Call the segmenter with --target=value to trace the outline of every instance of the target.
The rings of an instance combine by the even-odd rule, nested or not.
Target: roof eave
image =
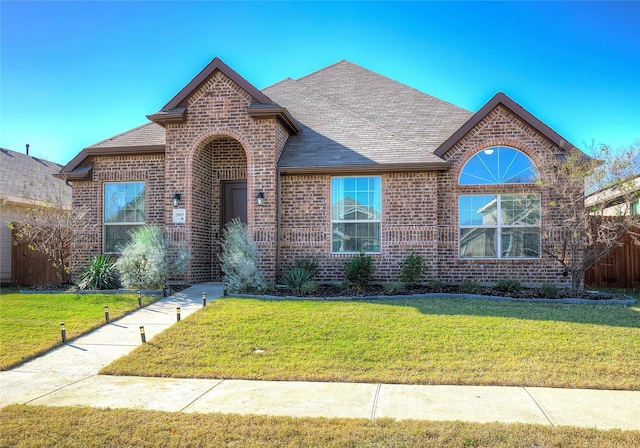
[[[513,113],[560,148],[565,150],[569,150],[576,147],[569,142],[540,120],[502,92],[498,92],[465,123],[453,134],[434,151],[434,155],[441,157],[459,141],[488,114],[499,105],[502,105]]]
[[[249,115],[254,118],[276,117],[292,134],[299,134],[302,132],[302,128],[289,112],[286,108],[274,104],[266,106],[252,103],[247,109]]]
[[[420,163],[394,163],[378,164],[356,165],[348,165],[284,166],[278,167],[278,171],[279,175],[297,174],[373,174],[396,172],[444,171],[451,169],[451,164],[447,162],[422,162]]]
[[[82,163],[89,157],[94,156],[125,155],[164,153],[165,151],[165,145],[145,145],[143,146],[127,146],[98,148],[92,147],[85,148],[65,166],[61,169],[60,174],[67,174],[71,173]]]
[[[186,120],[186,107],[179,107],[169,110],[162,110],[154,114],[149,115],[145,116],[150,120],[163,126],[167,124],[174,123],[184,123]]]

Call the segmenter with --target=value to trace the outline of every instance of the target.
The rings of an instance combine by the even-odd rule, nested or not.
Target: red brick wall
[[[485,148],[493,146],[508,146],[519,150],[528,155],[536,165],[540,166],[544,158],[551,153],[561,151],[554,144],[538,133],[505,108],[499,106],[490,113],[449,151],[442,157],[453,165],[450,171],[441,173],[438,177],[438,225],[439,231],[438,260],[438,277],[446,281],[458,282],[468,280],[492,283],[502,279],[517,279],[529,283],[571,283],[568,279],[562,276],[562,267],[545,253],[537,260],[470,260],[458,258],[458,198],[459,194],[514,193],[532,192],[540,194],[542,207],[554,200],[547,189],[538,185],[458,186],[458,181],[460,173],[466,162],[474,155]],[[561,226],[562,216],[556,214],[555,222],[543,221],[542,226]]]
[[[269,280],[275,280],[276,240],[276,169],[277,159],[286,141],[286,132],[274,118],[254,119],[247,114],[247,107],[253,100],[246,92],[220,72],[216,72],[188,99],[186,123],[167,125],[165,177],[168,191],[183,192],[187,218],[186,225],[169,225],[174,231],[183,233],[193,259],[187,278],[190,283],[205,281],[219,278],[217,255],[220,233],[220,181],[246,175],[247,183],[249,229],[258,246],[261,270]],[[254,198],[261,190],[265,194],[264,206],[256,207]],[[224,152],[227,147],[233,147],[228,161],[224,161]],[[240,149],[244,154],[244,158],[240,156]]]
[[[102,252],[103,187],[105,182],[145,182],[145,210],[147,223],[160,225],[161,229],[164,224],[165,210],[167,202],[164,187],[164,157],[162,154],[127,156],[94,157],[93,162],[94,166],[91,180],[83,181],[74,181],[72,193],[74,209],[87,208],[85,223],[82,229],[77,229],[74,234],[72,255],[74,259],[74,277],[85,266],[90,258]]]

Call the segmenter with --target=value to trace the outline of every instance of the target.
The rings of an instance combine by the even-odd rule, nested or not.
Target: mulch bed
[[[463,295],[467,294],[504,297],[522,299],[558,299],[573,298],[595,300],[628,299],[622,294],[605,293],[583,290],[559,289],[557,296],[551,297],[545,296],[539,288],[522,288],[516,292],[507,292],[491,287],[482,286],[470,291],[458,285],[445,285],[439,288],[433,288],[425,285],[406,289],[398,292],[388,293],[382,285],[371,285],[361,290],[356,289],[352,287],[346,288],[337,285],[325,284],[320,284],[316,293],[312,295],[307,295],[299,293],[293,293],[289,288],[278,288],[270,289],[267,294],[273,296],[286,297],[290,296],[328,298],[341,297],[347,298],[392,296],[405,295],[419,295],[439,293]]]

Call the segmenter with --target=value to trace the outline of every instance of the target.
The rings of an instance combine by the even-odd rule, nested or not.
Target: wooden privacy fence
[[[51,264],[47,257],[28,248],[28,244],[23,240],[16,236],[16,231],[12,230],[12,237],[11,264],[11,283],[30,286],[39,286],[51,284],[56,284],[60,282],[56,274],[56,270]]]
[[[627,234],[625,236],[623,245],[614,249],[610,254],[602,259],[585,273],[585,285],[593,287],[600,287],[623,288],[640,287],[640,247],[634,243],[631,237]]]

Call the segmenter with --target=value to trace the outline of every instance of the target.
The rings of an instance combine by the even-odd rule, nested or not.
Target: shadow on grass
[[[502,301],[483,299],[451,298],[413,298],[409,299],[361,299],[353,300],[365,303],[412,307],[417,308],[422,314],[452,316],[457,315],[512,318],[527,320],[554,321],[601,325],[631,328],[640,328],[640,307],[603,305],[567,304],[554,303]]]
[[[424,314],[453,316],[457,315],[512,318],[527,320],[552,321],[601,325],[629,328],[640,328],[640,308],[637,304],[633,306],[586,304],[575,304],[529,301],[495,300],[487,298],[440,297],[384,298],[375,298],[359,297],[353,298],[346,297],[328,299],[329,301],[335,301],[354,302],[397,306],[414,307]],[[247,298],[268,301],[295,301],[304,300],[323,301],[327,299],[317,298],[281,298],[254,296],[242,296]]]

